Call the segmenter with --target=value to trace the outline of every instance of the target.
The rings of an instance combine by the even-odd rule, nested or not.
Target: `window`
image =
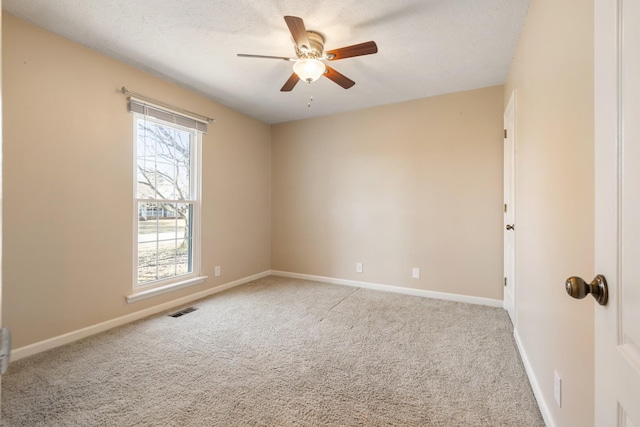
[[[135,196],[134,213],[136,225],[134,235],[136,259],[134,278],[134,288],[161,286],[186,280],[199,274],[199,219],[200,203],[199,196],[200,174],[198,165],[201,140],[201,131],[144,114],[134,113],[135,159]],[[147,106],[143,106],[141,111],[148,112]],[[136,111],[132,100],[132,111]]]

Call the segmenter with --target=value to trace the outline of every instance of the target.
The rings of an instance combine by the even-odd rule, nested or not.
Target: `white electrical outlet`
[[[417,279],[421,278],[420,277],[420,268],[413,268],[412,273],[412,278]]]
[[[358,273],[362,273],[363,271],[363,264],[361,262],[357,262],[359,263],[356,263],[356,272]]]
[[[221,270],[220,266],[215,266],[215,273],[214,271],[215,277],[219,277],[221,274]]]
[[[558,407],[562,407],[562,380],[557,372],[558,371],[554,371],[554,397]]]

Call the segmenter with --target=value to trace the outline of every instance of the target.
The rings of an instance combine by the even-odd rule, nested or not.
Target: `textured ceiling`
[[[530,0],[223,0],[2,0],[3,9],[7,12],[93,49],[193,90],[229,107],[271,124],[495,85],[504,83]],[[307,29],[324,34],[326,51],[374,39],[380,49],[377,54],[333,61],[331,66],[357,83],[347,91],[325,77],[311,84],[300,82],[291,93],[279,91],[292,72],[292,63],[273,59],[240,58],[235,55],[241,53],[295,57],[293,40],[283,18],[286,14],[303,18]],[[311,107],[306,107],[312,95]]]

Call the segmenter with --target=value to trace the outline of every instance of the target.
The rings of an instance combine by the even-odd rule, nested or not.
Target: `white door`
[[[2,325],[1,321],[2,317],[1,315],[2,309],[2,154],[3,150],[2,143],[2,136],[3,134],[2,127],[2,74],[1,76],[2,65],[1,34],[2,34],[1,28],[2,16],[2,0],[0,0],[0,328]],[[1,375],[0,380],[1,382]]]
[[[595,220],[596,224],[595,257],[596,273],[605,275],[609,286],[609,303],[605,306],[595,305],[595,414],[596,426],[608,427],[613,426],[640,427],[640,24],[640,0],[595,0],[595,129],[596,145],[595,158],[596,176]]]
[[[1,73],[2,67],[2,51],[1,47],[2,45],[1,40],[2,4],[2,0],[0,0],[0,328],[2,325],[1,321],[2,317],[1,315],[2,309],[2,154],[3,150],[2,143],[2,137],[3,133],[2,128],[2,81],[2,77]],[[1,382],[1,375],[0,380]]]
[[[515,92],[512,92],[511,96],[504,113],[504,127],[505,131],[504,140],[504,218],[503,224],[504,240],[504,284],[503,305],[510,317],[515,328],[516,327],[515,304]]]

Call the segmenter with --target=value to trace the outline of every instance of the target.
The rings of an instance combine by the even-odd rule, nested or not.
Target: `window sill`
[[[136,292],[132,294],[125,297],[127,303],[132,303],[146,299],[169,292],[182,288],[199,284],[203,283],[209,276],[200,276],[197,277],[151,289]]]

